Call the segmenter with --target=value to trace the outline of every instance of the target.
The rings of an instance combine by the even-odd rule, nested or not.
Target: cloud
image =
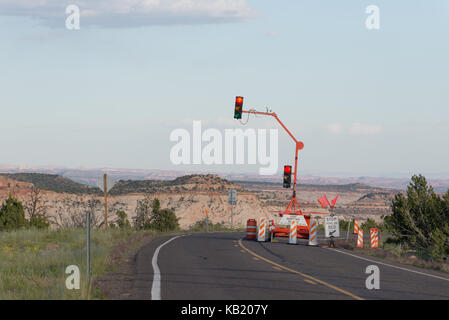
[[[278,34],[277,33],[276,31],[268,31],[270,32],[266,32],[265,35],[269,37],[274,37]]]
[[[349,132],[354,135],[364,135],[375,134],[380,133],[380,132],[382,128],[381,127],[377,125],[367,124],[357,123],[353,123],[350,128]]]
[[[246,0],[0,0],[0,15],[9,16],[21,16],[35,18],[49,26],[64,26],[67,16],[65,10],[68,5],[75,4],[80,8],[80,26],[93,25],[108,27],[134,27],[154,25],[193,24],[221,23],[243,21],[253,16],[255,12],[247,5]]]
[[[335,134],[338,134],[342,132],[343,126],[341,124],[335,123],[336,124],[332,124],[328,125],[328,131]]]
[[[354,135],[368,135],[377,134],[381,132],[382,128],[381,126],[370,124],[365,124],[357,122],[353,123],[348,127],[346,129],[345,126],[339,123],[330,124],[326,127],[330,133],[335,134],[348,133]]]

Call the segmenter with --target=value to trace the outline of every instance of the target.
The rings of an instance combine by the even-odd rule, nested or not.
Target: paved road
[[[302,243],[295,245],[290,245],[282,241],[273,243],[262,243],[244,240],[244,233],[210,233],[187,235],[174,239],[160,247],[174,236],[160,237],[143,247],[137,256],[133,294],[134,299],[148,299],[157,298],[154,293],[158,290],[161,299],[181,299],[204,300],[212,299],[227,300],[254,299],[259,300],[344,299],[449,299],[449,275],[430,270],[392,263],[366,256],[353,256],[351,252],[340,249],[310,247]],[[380,272],[380,290],[368,290],[364,284],[368,276],[365,272],[368,265],[378,265]],[[153,264],[156,263],[158,276],[154,277]],[[159,246],[157,261],[155,261],[155,252]],[[157,281],[160,275],[161,281]]]

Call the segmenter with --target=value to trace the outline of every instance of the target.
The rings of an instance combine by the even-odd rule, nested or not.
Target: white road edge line
[[[155,251],[152,259],[153,275],[153,280],[151,292],[151,300],[161,300],[161,275],[160,270],[157,263],[158,255],[161,248],[170,242],[176,239],[177,238],[184,236],[182,235],[178,236],[176,236],[170,239],[159,246]]]
[[[392,265],[378,261],[365,258],[346,252],[335,249],[326,248],[329,250],[337,252],[351,256],[355,257],[359,259],[364,260],[378,264],[379,264],[383,265],[402,270],[422,275],[439,279],[447,281],[449,281],[449,279],[447,278],[442,277],[417,271],[405,268]]]

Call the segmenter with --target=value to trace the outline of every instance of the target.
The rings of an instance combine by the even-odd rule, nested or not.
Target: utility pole
[[[108,213],[107,196],[108,191],[107,182],[107,175],[105,172],[104,177],[104,200],[105,218],[105,228],[108,228]]]

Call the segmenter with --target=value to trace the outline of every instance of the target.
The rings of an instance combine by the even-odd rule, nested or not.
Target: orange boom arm
[[[284,212],[281,213],[281,217],[284,214],[297,214],[304,215],[300,207],[296,197],[296,187],[298,168],[298,152],[304,148],[303,142],[297,140],[293,135],[278,117],[276,113],[261,112],[252,110],[248,111],[242,110],[242,113],[245,113],[259,115],[264,115],[273,116],[279,123],[293,140],[294,140],[296,149],[295,150],[295,160],[294,173],[293,194],[291,200]]]

